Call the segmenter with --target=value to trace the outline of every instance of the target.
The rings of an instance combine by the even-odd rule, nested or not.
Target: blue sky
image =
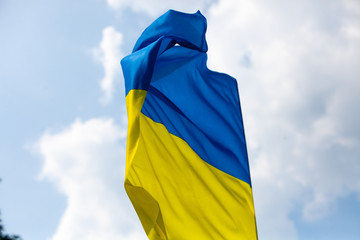
[[[255,205],[260,239],[357,239],[360,234],[360,112],[358,108],[360,101],[360,5],[357,0],[305,1],[257,1],[239,0],[163,1],[119,0],[57,1],[20,1],[0,0],[0,178],[0,207],[7,232],[19,234],[26,240],[53,239],[146,239],[122,186],[125,156],[126,122],[123,81],[119,60],[130,52],[138,36],[153,20],[169,8],[189,12],[200,10],[208,20],[209,68],[227,73],[238,79],[253,182]]]

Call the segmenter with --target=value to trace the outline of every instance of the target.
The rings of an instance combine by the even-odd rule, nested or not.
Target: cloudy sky
[[[83,240],[114,239],[145,240],[146,237],[123,189],[126,131],[127,126],[123,80],[119,60],[130,52],[137,38],[146,27],[169,8],[192,13],[199,9],[208,20],[207,38],[209,47],[208,68],[230,74],[238,80],[250,161],[259,237],[262,240],[358,239],[360,232],[360,0],[287,1],[283,0],[182,0],[81,0],[33,0],[0,0],[0,179],[0,210],[7,232],[19,234],[26,240]]]

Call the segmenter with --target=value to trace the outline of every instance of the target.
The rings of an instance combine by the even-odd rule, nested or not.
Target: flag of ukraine
[[[149,239],[213,240],[250,240],[257,239],[253,199],[244,131],[236,80],[228,75],[209,70],[206,65],[207,57],[207,44],[205,38],[206,20],[201,13],[187,14],[170,10],[155,21],[145,30],[136,43],[132,53],[121,61],[125,80],[128,117],[128,131],[126,165],[125,188]]]

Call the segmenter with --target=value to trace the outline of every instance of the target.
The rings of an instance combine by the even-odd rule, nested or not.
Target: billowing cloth
[[[227,75],[209,70],[206,65],[207,57],[207,44],[205,38],[206,20],[201,13],[187,14],[170,10],[155,21],[145,30],[136,43],[132,53],[121,61],[125,80],[126,102],[128,113],[128,129],[125,184],[125,188],[149,239],[168,239],[199,240],[205,239],[248,240],[257,239],[254,208],[246,145],[236,79]]]

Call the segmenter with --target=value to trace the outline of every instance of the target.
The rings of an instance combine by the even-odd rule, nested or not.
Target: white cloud
[[[156,16],[165,12],[169,9],[172,9],[185,12],[195,12],[198,10],[202,10],[209,6],[214,0],[199,0],[195,1],[191,0],[184,0],[180,1],[176,0],[166,0],[168,1],[160,0],[154,0],[150,1],[146,0],[107,0],[108,5],[115,9],[119,9],[130,8],[135,12],[142,12],[147,14],[151,16]]]
[[[110,239],[128,239],[135,240],[146,239],[146,236],[127,197],[123,186],[125,166],[125,129],[116,125],[113,119],[95,118],[84,122],[78,119],[68,127],[57,133],[45,132],[36,145],[38,150],[44,159],[41,177],[53,182],[61,192],[67,196],[67,206],[56,232],[51,239],[56,240],[75,240],[82,239],[87,240]]]
[[[208,22],[209,64],[211,69],[228,73],[237,78],[241,97],[250,159],[259,235],[259,239],[297,239],[297,230],[289,216],[300,206],[305,221],[316,221],[329,215],[340,197],[345,197],[352,193],[360,194],[360,166],[358,157],[360,153],[360,111],[357,107],[360,103],[359,91],[360,87],[360,31],[360,5],[358,1],[279,1],[221,0],[209,9]]]
[[[101,62],[103,66],[104,70],[104,76],[100,83],[101,88],[104,94],[102,98],[101,97],[101,102],[105,104],[110,102],[112,98],[114,90],[114,82],[116,78],[121,76],[120,60],[124,57],[124,54],[121,52],[120,47],[122,45],[123,37],[121,33],[116,31],[114,27],[110,26],[104,28],[102,34],[102,39],[100,43],[98,48],[94,49],[94,56],[96,60]]]

